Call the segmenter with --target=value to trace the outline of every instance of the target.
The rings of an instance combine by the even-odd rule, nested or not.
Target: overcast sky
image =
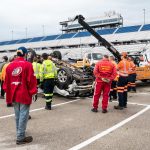
[[[60,29],[62,29],[58,22],[67,20],[69,17],[73,17],[79,14],[81,14],[86,18],[98,16],[102,16],[106,12],[111,11],[115,11],[123,16],[124,20],[124,25],[128,25],[143,24],[144,20],[144,13],[143,9],[145,9],[145,19],[146,23],[150,23],[150,0],[0,0],[0,41],[15,39],[26,38],[26,30],[27,32],[27,37],[43,36],[43,24],[44,28],[45,35],[57,34],[61,33]],[[13,35],[12,33],[13,30]]]

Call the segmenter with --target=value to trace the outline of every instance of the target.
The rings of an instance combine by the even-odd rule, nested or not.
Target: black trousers
[[[109,95],[111,101],[112,97],[113,99],[117,99],[117,81],[115,81],[113,80],[111,84],[111,87]]]
[[[136,91],[136,83],[135,85],[136,77],[136,73],[132,74],[129,74],[128,81],[128,91]]]
[[[122,107],[126,106],[127,104],[127,91],[128,77],[120,76],[118,80],[117,87],[118,96],[119,106]]]
[[[1,81],[1,96],[4,97],[5,93],[5,91],[3,89],[3,85],[4,81]]]
[[[50,78],[52,79],[44,79],[44,92],[45,98],[47,103],[52,102],[53,92],[55,84],[54,79],[55,78]]]

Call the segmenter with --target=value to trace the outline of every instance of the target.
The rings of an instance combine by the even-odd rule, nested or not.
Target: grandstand
[[[36,53],[41,53],[47,50],[58,50],[65,51],[72,50],[77,52],[78,50],[82,51],[81,50],[85,51],[91,49],[97,51],[97,50],[101,50],[101,52],[107,52],[107,50],[103,47],[101,45],[89,32],[85,31],[80,31],[80,30],[77,32],[71,32],[62,34],[52,35],[22,39],[8,41],[4,41],[0,42],[0,51],[2,55],[1,56],[5,54],[10,52],[14,52],[18,47],[23,46],[34,49],[38,52]],[[118,25],[119,26],[114,25],[113,26],[111,22],[111,26],[112,27],[108,28],[108,24],[105,29],[104,26],[100,29],[99,28],[95,28],[98,34],[99,34],[114,45],[118,51],[140,51],[145,48],[150,48],[150,24],[126,26],[122,26]]]
[[[119,27],[117,26],[122,26],[123,24],[123,16],[122,18],[121,14],[115,12],[115,11],[111,11],[104,14],[106,15],[103,16],[91,18],[86,19],[85,17],[85,21],[94,29],[110,28]],[[62,27],[62,32],[68,33],[73,32],[77,32],[85,30],[77,21],[74,21],[74,19],[68,18],[68,20],[66,21],[60,22],[60,24]]]

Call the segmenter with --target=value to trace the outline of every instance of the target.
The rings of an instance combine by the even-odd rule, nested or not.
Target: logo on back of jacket
[[[16,76],[20,75],[22,71],[22,67],[18,67],[14,69],[12,73],[12,76]]]

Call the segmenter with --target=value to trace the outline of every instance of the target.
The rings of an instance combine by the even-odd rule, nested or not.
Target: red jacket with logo
[[[33,67],[31,63],[26,61],[25,61],[23,57],[19,57],[14,60],[14,61],[10,63],[6,70],[6,74],[5,81],[3,87],[6,93],[6,101],[7,103],[11,103],[14,101],[23,104],[31,104],[32,102],[32,95],[37,93],[37,83],[36,78],[34,75]]]
[[[115,78],[117,74],[116,72],[116,68],[114,64],[110,61],[107,59],[103,59],[99,61],[95,66],[94,70],[94,74],[96,78],[96,81],[99,82],[103,82],[102,79],[102,78],[106,78],[110,80],[111,81]]]

